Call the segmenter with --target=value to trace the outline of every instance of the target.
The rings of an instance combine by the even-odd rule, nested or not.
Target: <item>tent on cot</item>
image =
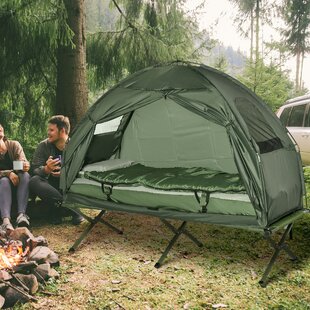
[[[79,204],[71,207],[82,213],[80,203],[86,208],[101,210],[95,218],[86,217],[90,224],[70,249],[74,251],[92,228],[99,221],[108,225],[116,231],[121,232],[101,218],[107,210],[123,211],[158,216],[175,234],[155,267],[160,266],[178,236],[183,233],[200,246],[199,241],[184,228],[188,221],[196,221],[260,231],[275,250],[274,254],[261,280],[261,285],[266,285],[267,277],[279,251],[284,249],[292,258],[296,258],[286,245],[285,239],[291,230],[293,222],[303,214],[303,198],[305,191],[300,157],[286,130],[271,110],[252,92],[232,77],[207,66],[184,62],[175,62],[144,69],[123,80],[97,100],[77,126],[64,153],[64,164],[62,169],[61,184],[65,202]],[[272,232],[284,227],[283,239],[277,244],[271,238]],[[183,221],[179,229],[172,226],[166,219],[178,219]]]

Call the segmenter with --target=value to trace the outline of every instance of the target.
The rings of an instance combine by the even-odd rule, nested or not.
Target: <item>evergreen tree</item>
[[[33,145],[43,136],[37,132],[45,130],[46,120],[55,109],[50,103],[55,101],[55,88],[56,82],[55,78],[56,66],[55,52],[59,43],[65,45],[70,43],[71,32],[65,21],[66,11],[61,1],[55,0],[46,1],[42,0],[0,0],[0,81],[0,99],[1,103],[0,120],[5,126],[8,135],[12,138],[17,138],[22,141],[26,141],[26,145]]]
[[[243,35],[246,37],[250,36],[250,59],[253,63],[254,48],[255,18],[255,12],[260,11],[256,9],[256,0],[229,0],[236,5],[240,13],[236,16],[235,21],[238,25],[238,29],[241,33]],[[245,27],[249,19],[250,23],[250,27]],[[258,36],[259,35],[257,31],[257,38]],[[258,15],[256,20],[258,20]],[[258,46],[256,46],[257,50]],[[250,35],[249,34],[250,31]]]
[[[310,2],[307,0],[285,0],[283,8],[283,14],[285,22],[287,25],[286,31],[283,31],[284,39],[292,55],[296,56],[296,68],[295,87],[297,92],[301,90],[302,86],[302,81],[303,61],[305,54],[310,51],[310,42],[309,44],[310,32],[309,30],[310,26]]]
[[[282,71],[276,64],[272,63],[265,65],[262,59],[258,59],[258,65],[256,66],[249,61],[242,75],[237,78],[265,101],[274,111],[278,109],[287,99],[292,98],[294,92],[294,88],[293,83],[289,80],[288,76],[288,72]]]
[[[182,7],[183,1],[173,0],[153,0],[149,1],[111,0],[111,7],[117,10],[119,17],[115,27],[114,31],[103,31],[99,33],[89,34],[87,42],[87,62],[89,66],[89,73],[92,79],[91,87],[93,91],[99,87],[103,88],[123,77],[125,75],[131,73],[148,66],[167,61],[174,60],[183,60],[198,59],[199,53],[199,48],[195,49],[194,44],[194,38],[198,33],[198,29],[196,23],[188,17],[186,17]]]
[[[225,55],[221,54],[223,55],[218,56],[215,61],[213,65],[212,66],[218,70],[222,71],[223,72],[227,72],[228,68],[228,63],[226,58]]]

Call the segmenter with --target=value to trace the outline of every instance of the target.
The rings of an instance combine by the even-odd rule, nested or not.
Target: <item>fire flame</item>
[[[23,253],[23,249],[21,245],[17,245],[13,243],[14,244],[8,244],[2,247],[0,247],[0,269],[10,269],[17,265],[22,261],[24,256],[25,256],[25,252],[28,252],[27,248]]]

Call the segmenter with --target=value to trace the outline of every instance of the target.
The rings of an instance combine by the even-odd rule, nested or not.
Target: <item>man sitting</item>
[[[50,207],[51,213],[51,219],[53,223],[61,223],[61,209],[59,207],[62,202],[62,195],[59,190],[61,167],[61,157],[64,149],[69,139],[70,125],[69,118],[62,115],[57,115],[50,118],[48,122],[48,138],[40,142],[33,156],[32,166],[34,175],[30,180],[29,184],[30,192],[39,197]],[[67,209],[72,215],[72,223],[76,225],[80,224],[84,219],[82,216],[75,212]]]

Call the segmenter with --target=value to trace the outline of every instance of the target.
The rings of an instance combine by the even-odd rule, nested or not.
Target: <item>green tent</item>
[[[90,207],[143,213],[158,216],[162,218],[174,218],[256,229],[266,231],[290,218],[288,222],[302,211],[305,192],[301,162],[295,146],[278,119],[265,103],[246,87],[230,76],[204,65],[181,62],[174,62],[169,64],[154,66],[135,73],[122,81],[98,99],[75,129],[64,155],[64,164],[61,179],[61,187],[67,201],[82,203]],[[188,189],[187,181],[197,190],[197,180],[205,185],[207,171],[217,171],[219,176],[237,177],[249,199],[244,211],[233,214],[229,213],[229,202],[224,212],[207,212],[192,212],[162,208],[143,208],[135,206],[130,200],[126,203],[117,203],[117,199],[108,199],[104,204],[98,197],[92,198],[79,192],[72,193],[71,191],[81,169],[88,164],[112,160],[110,159],[130,161],[141,164],[129,167],[128,173],[124,177],[123,169],[115,178],[120,183],[132,184],[127,179],[131,177],[135,186],[142,179],[140,174],[149,175],[149,168],[160,172],[166,176],[175,173],[167,182],[152,175],[153,184],[149,184],[150,178],[142,180],[144,185],[163,189],[172,190],[168,183],[173,181],[182,187],[176,190]],[[100,127],[105,128],[119,120],[119,124],[113,129],[104,130],[100,134]],[[102,176],[97,174],[89,177],[99,181]],[[190,170],[195,167],[201,167],[202,171]],[[108,176],[110,186],[111,172]],[[226,191],[235,191],[233,187]],[[152,196],[144,198],[152,200]]]

